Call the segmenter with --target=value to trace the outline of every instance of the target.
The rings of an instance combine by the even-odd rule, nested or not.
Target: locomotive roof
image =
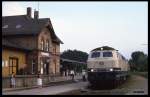
[[[103,47],[99,47],[92,50],[93,51],[106,50],[117,50],[113,48],[108,46],[101,46]],[[104,49],[101,49],[102,48]]]

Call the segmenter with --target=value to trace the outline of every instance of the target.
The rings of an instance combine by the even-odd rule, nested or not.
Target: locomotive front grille
[[[92,81],[96,80],[94,81],[99,80],[113,80],[115,77],[116,73],[114,72],[89,72],[88,75],[88,80],[94,80]]]
[[[105,72],[109,71],[109,69],[103,68],[97,68],[99,69],[95,68],[92,68],[88,69],[88,72]],[[94,71],[91,71],[92,70]]]

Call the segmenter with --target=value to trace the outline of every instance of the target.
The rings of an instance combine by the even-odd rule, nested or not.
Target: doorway
[[[9,58],[9,72],[10,76],[14,71],[14,74],[17,74],[18,72],[18,58],[10,57]]]

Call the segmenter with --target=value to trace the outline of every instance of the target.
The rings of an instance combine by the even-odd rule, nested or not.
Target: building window
[[[49,64],[45,63],[44,64],[44,74],[47,74],[47,68],[48,70],[47,65]]]
[[[42,39],[40,43],[41,47],[41,50],[44,50],[44,40]]]
[[[56,75],[56,70],[57,68],[56,63],[56,59],[57,58],[53,59],[55,69],[55,73]]]
[[[46,51],[49,51],[49,40],[46,40]]]
[[[43,61],[41,57],[40,63],[41,67],[40,65],[40,73],[43,74]]]
[[[10,57],[9,58],[9,74],[12,74],[14,72],[16,74],[18,74],[18,58]]]
[[[48,59],[44,57],[40,57],[40,70],[41,74],[49,74],[49,59]]]
[[[32,74],[36,73],[35,72],[35,60],[32,60]]]
[[[53,48],[53,53],[56,54],[56,45],[54,45]]]
[[[56,46],[55,47],[55,55],[57,53]]]

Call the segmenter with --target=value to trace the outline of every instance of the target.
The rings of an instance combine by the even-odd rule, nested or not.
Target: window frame
[[[40,49],[43,50],[44,50],[44,39],[42,38],[40,42]]]
[[[9,66],[8,64],[9,70],[9,74],[12,74],[12,72],[16,72],[17,75],[18,73],[18,67],[19,59],[15,57],[9,57]],[[13,68],[17,68],[15,69],[16,71],[13,70]],[[14,64],[15,61],[16,64]],[[10,71],[11,71],[11,72],[10,73]]]
[[[46,51],[49,51],[49,40],[47,38],[46,43]]]
[[[104,59],[105,57],[113,57],[113,53],[111,51],[105,51],[103,53],[102,56]],[[108,53],[111,53],[111,56],[108,56]],[[107,54],[106,53],[107,53]],[[110,55],[110,54],[109,54]],[[104,55],[105,55],[105,56]],[[107,55],[107,56],[106,56]]]
[[[92,52],[91,57],[92,58],[96,58],[101,57],[101,52]],[[97,55],[92,55],[95,54]]]

